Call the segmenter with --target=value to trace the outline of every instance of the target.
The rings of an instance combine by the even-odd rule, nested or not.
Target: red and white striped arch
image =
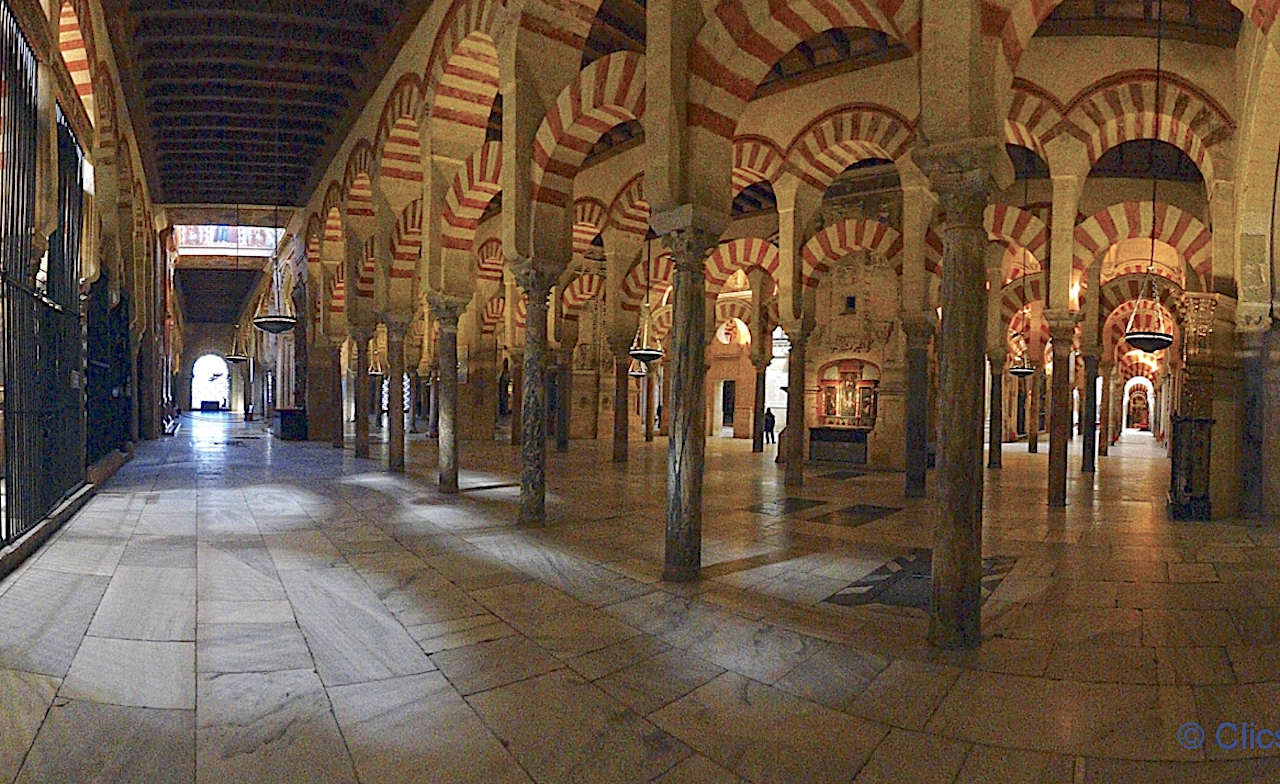
[[[491,335],[495,333],[498,325],[502,322],[505,315],[505,298],[501,296],[494,296],[489,298],[482,313],[481,327],[482,335]]]
[[[1021,79],[1014,79],[1012,102],[1005,123],[1006,142],[1032,149],[1043,161],[1048,159],[1043,145],[1059,133],[1064,109],[1051,94],[1036,85]]]
[[[1001,295],[1001,318],[1004,323],[1009,324],[1017,313],[1021,312],[1029,306],[1038,303],[1043,304],[1045,300],[1045,277],[1043,272],[1037,272],[1019,278],[1003,287]]]
[[[1212,234],[1206,226],[1191,214],[1171,205],[1162,202],[1154,204],[1154,210],[1151,202],[1126,202],[1108,207],[1083,221],[1075,229],[1075,257],[1073,263],[1075,269],[1082,272],[1098,261],[1109,248],[1124,240],[1151,237],[1154,222],[1155,238],[1173,247],[1187,264],[1206,280],[1212,275]]]
[[[345,236],[340,212],[336,206],[328,209],[323,231],[323,244],[321,250],[321,258],[331,263],[336,263],[340,267],[345,266]]]
[[[655,339],[663,342],[673,326],[673,307],[670,305],[664,305],[653,308],[651,314],[651,319],[652,327]]]
[[[774,183],[781,172],[786,156],[782,150],[771,140],[763,136],[746,135],[736,137],[733,141],[732,192],[735,197],[744,189],[760,182]]]
[[[465,162],[456,175],[450,189],[446,194],[442,217],[442,247],[462,251],[470,251],[480,219],[491,200],[500,190],[500,180],[502,156],[501,143],[495,141],[483,144]]]
[[[1151,286],[1144,287],[1146,274],[1131,273],[1102,284],[1099,295],[1099,318],[1105,321],[1109,316],[1129,302],[1137,301],[1140,297],[1149,300],[1152,296]],[[1158,283],[1158,300],[1170,313],[1177,312],[1177,305],[1183,290],[1173,282],[1163,278]]]
[[[424,93],[429,97],[445,79],[445,72],[453,56],[466,39],[476,33],[482,33],[492,41],[498,38],[505,15],[505,4],[500,0],[453,0],[442,21],[423,76],[425,83]],[[493,77],[496,86],[497,74],[495,70]]]
[[[886,107],[869,104],[854,104],[835,109],[814,120],[795,137],[786,154],[786,165],[817,190],[823,190],[849,166],[859,161],[874,158],[897,160],[909,151],[914,141],[914,130],[906,118]]]
[[[1027,354],[1038,356],[1042,356],[1045,348],[1051,343],[1051,336],[1048,325],[1039,309],[1029,306],[1015,312],[1009,320],[1007,330],[1007,344],[1010,354],[1016,356]]]
[[[437,41],[437,48],[433,53],[427,77],[427,98],[430,109],[429,120],[433,141],[442,153],[456,157],[462,157],[484,142],[487,125],[499,84],[499,61],[492,28],[498,8],[488,8],[490,4],[472,2],[465,7],[483,14],[479,19],[464,13],[461,19],[456,18]]]
[[[644,196],[644,175],[640,172],[623,186],[610,205],[608,223],[620,231],[630,236],[635,241],[642,241],[647,234],[650,211],[649,205]]]
[[[588,251],[596,237],[604,228],[607,216],[607,209],[601,201],[588,197],[575,200],[574,205],[573,242],[572,247],[574,255],[583,255]]]
[[[605,286],[605,277],[595,273],[584,273],[579,275],[565,288],[562,298],[564,318],[571,320],[577,320],[580,313],[588,302],[603,293]]]
[[[420,197],[424,178],[419,127],[413,116],[401,115],[393,124],[382,148],[379,175],[384,192],[400,203]]]
[[[344,173],[343,188],[348,216],[358,218],[370,218],[374,217],[371,173],[376,161],[371,144],[363,138],[356,143],[348,157]]]
[[[720,293],[731,276],[739,270],[759,268],[765,271],[776,284],[780,262],[780,253],[776,245],[763,239],[754,237],[746,237],[722,243],[711,253],[706,262],[706,288],[707,296],[715,296]]]
[[[753,320],[753,305],[751,300],[736,297],[717,299],[715,307],[715,325],[717,329],[730,319],[735,318],[750,326]]]
[[[865,250],[881,256],[891,263],[898,263],[902,247],[902,236],[894,229],[886,224],[875,221],[859,219],[850,219],[828,227],[811,238],[801,250],[803,286],[815,289],[832,264],[855,250]]]
[[[416,199],[407,205],[394,226],[392,238],[392,265],[389,275],[392,280],[412,280],[421,255],[422,245],[422,199]]]
[[[622,309],[631,312],[639,312],[646,294],[646,280],[649,284],[650,300],[660,299],[672,285],[674,270],[673,260],[669,253],[664,253],[650,259],[647,265],[644,260],[634,266],[623,279],[620,289],[620,305]]]
[[[502,280],[505,261],[502,252],[501,240],[495,237],[484,241],[477,250],[478,263],[477,268],[477,279],[482,280],[500,282]]]
[[[797,45],[826,30],[853,27],[867,28],[883,32],[917,50],[920,38],[919,3],[896,0],[797,0],[788,4],[767,0],[727,0],[715,6],[714,13],[697,35],[690,53],[689,100],[688,122],[726,139],[732,139],[743,109],[773,65]]]
[[[563,90],[544,118],[534,139],[532,197],[535,202],[557,207],[566,207],[569,203],[573,180],[590,150],[602,134],[621,123],[644,118],[645,74],[643,56],[633,52],[619,51],[596,60],[581,71],[576,79]]]
[[[1158,330],[1165,331],[1174,336],[1174,342],[1165,352],[1176,357],[1180,349],[1180,327],[1172,311],[1163,303],[1152,306],[1148,302],[1139,309],[1135,300],[1129,300],[1116,308],[1105,318],[1102,335],[1103,358],[1110,361],[1115,361],[1132,349],[1124,340],[1132,315],[1134,329],[1151,331]],[[1136,308],[1137,316],[1133,315]]]
[[[515,328],[521,330],[525,328],[527,319],[528,307],[528,294],[521,294],[517,300],[513,319]]]
[[[383,107],[374,141],[375,149],[382,149],[391,135],[394,127],[401,118],[413,118],[416,126],[422,111],[424,98],[422,81],[418,75],[412,72],[406,72],[397,79]]]
[[[363,245],[358,264],[358,274],[356,282],[356,294],[358,299],[371,301],[375,291],[376,263],[375,237],[371,237]]]
[[[340,316],[345,314],[346,304],[345,272],[342,264],[334,268],[334,273],[329,286],[329,314]]]
[[[1026,250],[1043,266],[1048,245],[1049,235],[1048,227],[1037,217],[1031,213],[1014,206],[1003,204],[992,204],[985,209],[984,222],[990,239],[1000,240]]]
[[[62,5],[59,17],[58,46],[73,81],[77,94],[81,99],[89,117],[96,119],[91,63],[96,59],[91,51],[92,27],[81,24],[90,21],[86,15],[82,20],[82,14],[88,10],[79,3],[67,0]],[[84,29],[90,30],[90,36],[86,39]]]

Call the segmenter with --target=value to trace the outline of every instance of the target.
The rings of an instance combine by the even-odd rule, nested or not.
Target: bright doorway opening
[[[223,358],[213,354],[199,357],[193,365],[191,391],[191,410],[227,410],[230,397],[229,366]]]

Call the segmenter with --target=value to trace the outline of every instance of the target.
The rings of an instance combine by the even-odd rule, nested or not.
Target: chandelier
[[[643,363],[642,368],[649,363],[661,359],[665,353],[653,342],[652,333],[652,316],[650,306],[650,299],[651,243],[650,238],[646,236],[645,283],[645,300],[642,306],[640,322],[634,341],[628,352],[634,361],[629,373],[633,376],[644,375],[644,371],[638,374],[635,371],[635,363]]]
[[[240,325],[236,323],[232,350],[225,356],[225,360],[233,364],[240,364],[248,361],[249,357],[246,351],[241,335]]]

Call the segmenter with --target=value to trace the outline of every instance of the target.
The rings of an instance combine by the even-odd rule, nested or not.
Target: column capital
[[[927,346],[935,331],[934,320],[926,318],[926,314],[911,314],[901,316],[901,325],[907,340],[908,348],[923,348]]]
[[[1102,346],[1099,345],[1095,346],[1082,346],[1079,350],[1079,354],[1086,360],[1092,359],[1099,360],[1103,355],[1103,350]]]
[[[459,319],[469,303],[470,299],[429,290],[426,295],[427,302],[433,315],[439,323],[442,332],[457,332]]]
[[[357,324],[349,325],[349,335],[357,344],[366,343],[372,338],[376,331],[375,327],[371,325]]]
[[[1063,341],[1069,342],[1073,340],[1076,327],[1080,320],[1080,315],[1079,311],[1046,309],[1043,314],[1049,329],[1051,340],[1056,343]]]
[[[529,296],[531,303],[535,300],[544,301],[558,280],[564,269],[541,263],[535,258],[531,256],[509,256],[508,260],[517,284]]]
[[[406,315],[397,314],[393,315],[388,315],[384,317],[384,322],[386,326],[388,335],[388,340],[404,340],[408,332],[412,322],[412,317]]]
[[[931,188],[937,193],[942,207],[953,218],[962,214],[974,218],[981,224],[984,210],[992,193],[998,189],[997,180],[1013,180],[1013,172],[1003,140],[993,136],[973,138],[918,147],[912,152],[912,158],[929,180]]]

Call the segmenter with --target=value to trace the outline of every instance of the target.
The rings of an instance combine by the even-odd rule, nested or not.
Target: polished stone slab
[[[217,623],[200,625],[196,642],[196,670],[200,673],[268,672],[278,670],[306,669],[314,666],[311,653],[297,623]]]
[[[25,571],[0,597],[0,667],[60,677],[65,676],[109,582],[107,577],[50,571],[33,566]]]
[[[194,641],[196,620],[196,569],[122,565],[118,568],[105,593],[88,631],[91,636],[138,640],[167,641]]]
[[[60,682],[57,678],[12,670],[0,670],[0,781],[13,782],[45,718],[52,704]]]
[[[86,636],[58,693],[62,698],[136,707],[176,710],[190,710],[195,708],[195,645],[191,642],[163,642],[124,640]]]
[[[499,640],[484,642],[471,646],[451,649],[432,654],[431,659],[458,692],[464,696],[502,686],[556,670],[564,666],[561,662],[523,637],[509,637]]]

